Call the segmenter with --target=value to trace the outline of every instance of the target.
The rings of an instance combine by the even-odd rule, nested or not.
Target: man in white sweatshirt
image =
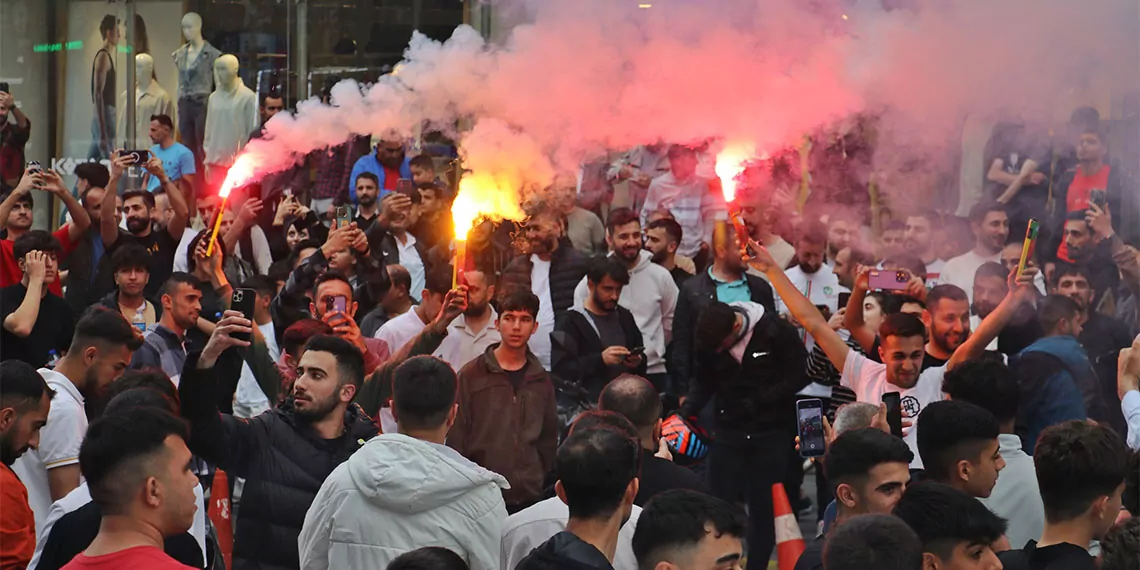
[[[606,240],[611,252],[610,256],[624,264],[629,271],[630,283],[623,288],[618,304],[631,312],[643,336],[647,369],[647,377],[660,392],[670,388],[665,359],[666,346],[671,340],[674,313],[679,291],[669,271],[652,262],[652,253],[643,250],[641,224],[636,213],[626,208],[619,208],[610,212],[606,226]],[[582,307],[588,295],[587,279],[583,278],[576,288],[574,298],[576,307]]]
[[[433,357],[419,356],[402,363],[393,374],[393,410],[399,433],[378,435],[363,446],[326,479],[305,518],[298,545],[302,569],[384,568],[400,554],[427,546],[444,547],[460,555],[472,570],[498,570],[502,529],[507,516],[501,490],[509,485],[503,476],[482,468],[443,444],[456,416],[457,376],[447,364]]]

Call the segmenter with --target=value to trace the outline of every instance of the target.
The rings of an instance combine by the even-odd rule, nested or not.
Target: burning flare
[[[721,182],[725,202],[730,203],[734,201],[737,187],[737,178],[744,172],[746,162],[755,158],[755,148],[752,144],[740,142],[731,142],[715,158],[715,172]]]
[[[469,173],[464,175],[459,184],[459,190],[452,206],[452,213],[457,240],[465,242],[468,234],[478,220],[484,217],[497,221],[505,219],[520,221],[524,219],[525,215],[519,202],[519,194],[504,180],[485,173]]]

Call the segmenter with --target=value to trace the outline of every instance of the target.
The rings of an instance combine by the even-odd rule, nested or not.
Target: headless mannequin
[[[212,185],[219,184],[236,156],[248,141],[249,134],[257,127],[259,118],[256,96],[243,82],[238,74],[239,66],[236,56],[225,54],[214,62],[214,81],[217,88],[209,97],[206,121],[204,149],[207,172],[207,181]]]
[[[135,57],[136,71],[136,117],[134,133],[135,139],[133,145],[128,139],[128,127],[126,117],[126,102],[127,92],[120,93],[120,98],[123,102],[119,106],[120,111],[118,119],[118,139],[129,149],[148,148],[152,145],[149,136],[150,116],[162,114],[175,119],[174,105],[168,93],[154,79],[154,60],[149,54],[140,54]]]
[[[202,32],[202,20],[198,14],[192,12],[184,15],[181,22],[182,33],[187,42],[172,54],[178,72],[179,82],[177,97],[178,101],[178,129],[182,137],[182,141],[195,155],[199,173],[201,169],[208,97],[214,88],[213,65],[221,53],[204,39]]]

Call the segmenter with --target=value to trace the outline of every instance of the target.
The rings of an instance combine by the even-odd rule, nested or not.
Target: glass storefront
[[[159,111],[172,115],[182,142],[200,135],[206,97],[213,88],[212,61],[221,53],[236,57],[238,78],[258,98],[269,91],[284,94],[289,108],[298,100],[319,96],[340,79],[353,78],[366,83],[391,70],[400,60],[414,29],[440,41],[450,36],[455,27],[467,21],[477,26],[488,19],[487,8],[459,0],[106,0],[3,0],[0,4],[0,83],[7,83],[18,107],[31,121],[31,132],[24,156],[62,173],[71,185],[76,164],[92,160],[106,161],[111,148],[148,148],[149,114]],[[49,201],[43,201],[43,211],[37,211],[37,225],[47,225]],[[126,87],[131,80],[137,87],[133,106],[128,100]],[[133,110],[135,129],[128,128]]]

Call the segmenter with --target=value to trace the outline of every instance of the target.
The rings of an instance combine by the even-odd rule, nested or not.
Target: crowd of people
[[[583,202],[583,177],[562,176],[525,206],[525,222],[477,222],[458,260],[448,203],[454,197],[430,155],[408,157],[404,142],[390,135],[359,157],[354,140],[221,200],[177,149],[169,116],[151,118],[152,157],[142,163],[118,152],[109,166],[81,164],[75,193],[53,171],[27,167],[0,200],[0,460],[0,569],[225,568],[250,569],[689,569],[767,568],[781,532],[772,488],[785,488],[800,521],[819,520],[796,569],[1140,569],[1140,415],[1139,266],[1134,189],[1109,158],[1102,123],[1081,111],[1073,115],[1073,139],[1046,159],[1005,164],[1017,141],[1003,139],[987,177],[996,187],[963,218],[921,210],[887,221],[877,212],[795,205],[802,179],[783,155],[750,164],[733,202],[726,203],[704,147],[652,144],[623,155],[600,175],[625,196],[602,206]],[[825,412],[824,454],[800,453],[796,406],[817,399]],[[68,218],[54,233],[32,227],[34,200],[59,200]],[[232,538],[205,511],[217,493],[232,497]],[[1024,248],[1030,219],[1041,225],[1035,248]],[[281,108],[271,96],[262,101],[263,117]],[[805,473],[814,473],[815,497],[806,492]]]

